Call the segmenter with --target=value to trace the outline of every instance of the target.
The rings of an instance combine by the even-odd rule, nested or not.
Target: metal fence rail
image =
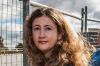
[[[24,44],[23,43],[23,35],[22,37],[23,33],[23,2],[22,2],[18,0],[0,0],[0,66],[23,66],[23,56],[22,52],[24,51],[18,49],[18,45]]]

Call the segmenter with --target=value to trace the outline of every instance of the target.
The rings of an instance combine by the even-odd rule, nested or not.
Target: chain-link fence
[[[22,2],[18,0],[0,0],[0,66],[23,66],[23,35],[22,37],[23,31],[23,2]]]

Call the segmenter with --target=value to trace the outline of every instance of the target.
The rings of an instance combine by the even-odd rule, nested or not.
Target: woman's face
[[[58,39],[58,34],[56,25],[49,17],[45,16],[42,16],[37,18],[33,21],[32,26],[32,35],[34,43],[37,48],[43,52],[47,52],[51,50],[54,46],[56,43]]]

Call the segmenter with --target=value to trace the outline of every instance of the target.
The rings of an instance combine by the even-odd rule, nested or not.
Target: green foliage
[[[15,48],[22,49],[23,48],[23,44],[21,43],[17,43],[19,44],[15,46]]]
[[[3,40],[2,36],[0,36],[0,48],[3,48],[4,46],[3,42],[4,38]]]

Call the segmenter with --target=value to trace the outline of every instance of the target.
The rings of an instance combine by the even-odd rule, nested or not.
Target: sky
[[[4,40],[4,42],[3,42],[5,46],[10,47],[8,48],[13,47],[15,47],[18,43],[22,43],[23,41],[22,40],[23,36],[22,38],[23,25],[22,10],[22,2],[19,2],[19,0],[0,0],[0,37],[2,34],[2,36]]]
[[[99,19],[100,21],[100,13],[99,15],[100,11],[100,0],[31,0],[42,4],[43,4],[47,5],[51,7],[57,8],[68,12],[69,13],[77,13],[76,16],[80,15],[81,8],[85,8],[83,7],[86,6],[88,7],[88,12],[89,16],[87,17],[92,18]]]
[[[22,2],[19,2],[19,0],[0,0],[0,36],[1,34],[4,39],[4,44],[9,47],[13,47],[11,46],[16,47],[14,46],[21,42],[22,44],[22,38],[23,32],[22,34],[23,29],[23,25],[22,12],[23,14],[22,9]],[[32,1],[47,5],[48,6],[59,9],[60,10],[66,11],[66,12],[78,17],[81,17],[81,8],[84,8],[86,5],[88,8],[88,18],[91,19],[95,19],[100,21],[100,0],[30,0]],[[73,28],[74,29],[76,30],[74,31],[80,31],[81,23],[81,21],[71,17],[67,16],[65,18],[70,22]],[[100,23],[92,22],[88,22],[88,28],[100,28],[99,25],[100,27]],[[8,2],[8,6],[7,8],[7,4]],[[3,3],[3,8],[2,6]]]
[[[100,0],[31,0],[42,4],[44,4],[54,8],[58,8],[57,9],[65,11],[73,15],[81,18],[81,8],[85,8],[85,6],[87,6],[87,10],[88,14],[86,15],[88,15],[88,19],[92,19],[100,21],[100,4]],[[76,31],[80,31],[80,24],[81,22],[79,20],[71,18],[67,17],[69,18],[65,18],[70,22],[71,22],[71,23],[73,27],[73,29],[74,27]],[[99,23],[93,22],[88,21],[88,28],[100,28],[99,25],[100,27],[100,22]]]

